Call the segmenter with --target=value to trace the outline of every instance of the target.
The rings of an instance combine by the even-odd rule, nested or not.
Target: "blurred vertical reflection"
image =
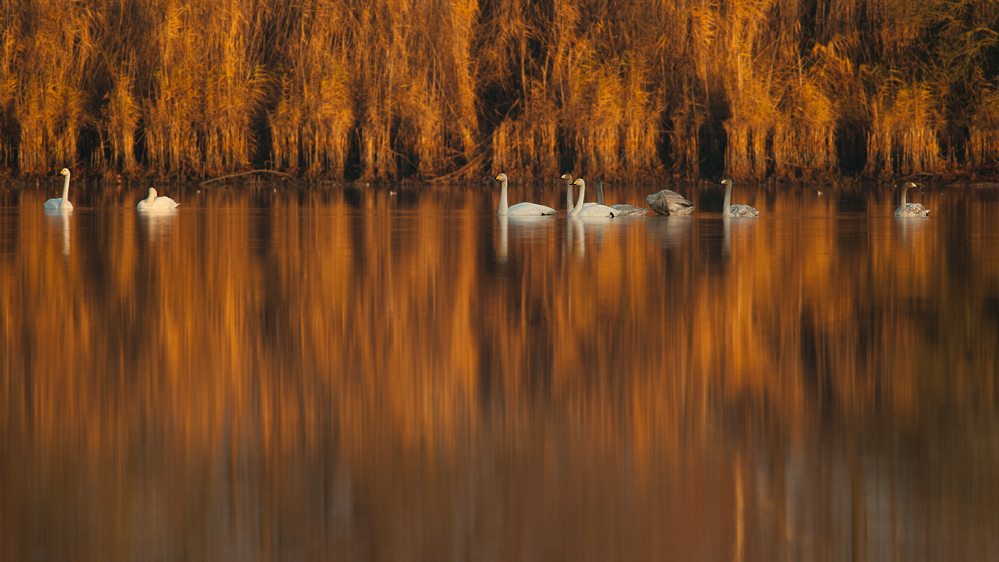
[[[999,239],[995,198],[975,192],[956,198],[924,195],[937,216],[919,223],[893,219],[890,199],[871,195],[863,211],[838,211],[833,193],[805,189],[767,196],[767,217],[728,223],[704,196],[696,216],[593,221],[498,219],[490,193],[434,191],[399,200],[381,191],[207,192],[174,213],[153,217],[120,208],[97,208],[65,218],[44,216],[40,198],[25,192],[2,216],[17,228],[0,228],[0,559],[336,559],[743,560],[857,559],[990,560],[999,555],[996,383],[999,348]],[[620,195],[637,201],[649,187]]]

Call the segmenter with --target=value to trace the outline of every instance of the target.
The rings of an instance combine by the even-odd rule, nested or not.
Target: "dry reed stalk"
[[[520,120],[505,119],[496,129],[491,138],[491,149],[493,157],[492,171],[507,171],[530,172],[552,176],[558,171],[559,155],[557,147],[558,123],[557,112],[552,105],[540,102],[536,105],[530,105]]]
[[[931,91],[924,83],[913,86],[903,86],[895,92],[886,108],[881,101],[873,120],[868,142],[868,173],[883,176],[937,171],[943,168],[944,162],[938,143],[940,120]]]
[[[626,74],[624,80],[624,96],[620,135],[623,166],[624,170],[633,171],[651,169],[659,164],[657,144],[660,134],[660,124],[663,109],[652,100],[657,99],[648,92],[648,78],[642,64],[636,61],[631,61],[626,67]]]
[[[200,28],[200,22],[192,22],[189,8],[171,2],[161,21],[156,24],[151,57],[154,68],[149,95],[142,102],[147,156],[151,166],[158,171],[178,174],[199,167],[201,162],[197,139],[198,132],[195,126],[198,111],[203,105],[204,92],[201,86],[208,77],[195,28]]]
[[[442,103],[431,87],[422,79],[418,79],[400,105],[404,116],[401,131],[402,142],[409,144],[404,149],[413,154],[418,163],[418,168],[421,173],[431,176],[437,175],[443,168],[445,126],[440,111]]]
[[[88,116],[84,113],[86,92],[81,80],[87,75],[86,68],[97,52],[89,23],[93,15],[83,6],[54,0],[39,5],[36,10],[22,10],[30,18],[22,22],[21,50],[24,54],[22,58],[15,57],[19,65],[13,114],[21,130],[18,142],[18,166],[22,172],[37,173],[48,171],[52,164],[67,165],[77,160],[79,134]]]
[[[268,112],[266,120],[271,132],[271,161],[275,167],[302,171],[311,178],[326,173],[335,179],[343,179],[354,120],[347,58],[342,48],[343,36],[341,29],[349,23],[345,4],[334,1],[321,1],[301,6],[301,10],[286,14],[288,33],[284,52],[275,56],[287,70],[277,79],[281,85],[279,97],[274,109]]]
[[[10,132],[15,128],[11,113],[17,90],[17,77],[15,63],[18,47],[18,42],[15,36],[13,20],[9,20],[0,32],[0,166],[9,161],[17,142],[16,137]]]
[[[233,1],[221,7],[203,12],[209,14],[208,21],[199,22],[210,32],[201,37],[202,56],[207,56],[209,63],[203,84],[204,100],[200,121],[196,123],[201,143],[204,169],[213,174],[245,167],[249,164],[253,148],[252,119],[258,110],[263,93],[264,72],[255,59],[249,44],[255,33],[247,3]]]
[[[706,112],[698,106],[693,84],[685,83],[676,108],[672,113],[672,129],[670,133],[676,170],[681,173],[695,177],[699,174],[700,157],[699,132],[704,125]]]
[[[134,78],[130,75],[130,71],[122,69],[115,74],[112,89],[108,97],[108,102],[102,110],[102,129],[105,133],[110,146],[113,164],[124,171],[131,171],[137,167],[134,149],[136,131],[139,120],[139,108],[133,94],[133,87]]]
[[[697,173],[701,163],[725,153],[742,173],[788,175],[802,168],[828,170],[838,166],[834,133],[847,127],[850,136],[870,135],[868,170],[934,170],[945,165],[934,136],[948,146],[982,147],[983,127],[967,121],[983,92],[995,90],[999,8],[995,2],[831,0],[818,4],[799,0],[667,1],[637,0],[609,3],[558,0],[544,6],[524,0],[413,2],[409,0],[310,0],[291,4],[277,0],[144,0],[126,5],[113,1],[9,0],[0,21],[0,159],[26,173],[50,169],[60,162],[85,160],[98,168],[134,168],[139,162],[160,173],[185,174],[238,169],[269,154],[274,167],[344,177],[350,145],[357,141],[358,174],[366,178],[393,178],[403,174],[434,176],[486,158],[474,151],[491,134],[494,162],[517,162],[520,169],[551,170],[562,160],[586,168],[632,173],[657,166],[662,146],[681,170]],[[950,100],[933,104],[931,118],[908,129],[884,121],[906,116],[906,92],[922,85]],[[754,97],[762,92],[773,114],[757,116]],[[718,132],[726,119],[734,145],[726,148]]]
[[[477,101],[472,58],[474,26],[479,12],[477,0],[457,0],[449,4],[450,34],[451,39],[448,43],[449,81],[449,93],[444,100],[452,114],[452,118],[445,121],[456,144],[455,149],[460,152],[466,162],[472,160],[477,143],[476,137],[479,126],[475,107]]]
[[[981,102],[970,127],[969,136],[968,156],[974,168],[978,169],[999,167],[999,92],[992,91],[986,94]]]
[[[729,137],[726,152],[726,170],[731,176],[761,178],[767,174],[767,160],[773,157],[768,153],[767,144],[776,131],[786,126],[782,124],[783,118],[777,106],[777,101],[764,83],[746,76],[743,80],[742,92],[733,104],[732,117],[723,124]]]
[[[516,151],[518,144],[515,140],[519,138],[517,123],[509,119],[505,119],[500,124],[493,132],[491,139],[491,150],[493,157],[492,170],[520,170],[522,167],[519,155]]]

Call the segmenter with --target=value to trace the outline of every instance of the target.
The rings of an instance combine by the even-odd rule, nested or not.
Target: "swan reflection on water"
[[[72,215],[72,207],[67,208],[57,208],[53,209],[49,208],[45,209],[46,221],[51,227],[60,228],[63,244],[63,255],[67,258],[70,254],[71,243],[70,226],[70,218]]]
[[[906,246],[922,237],[927,228],[933,228],[931,221],[912,221],[905,220],[901,221],[894,221],[894,226],[898,233],[901,241],[901,246]],[[910,215],[913,216],[927,216],[925,215]]]
[[[691,216],[652,216],[647,219],[646,233],[648,237],[657,246],[664,250],[669,250],[688,244],[694,229],[694,225],[697,219]]]
[[[168,237],[171,233],[177,217],[179,213],[176,209],[160,209],[152,212],[142,212],[138,213],[139,221],[149,240],[157,240]]]
[[[506,264],[509,254],[509,240],[512,236],[514,241],[544,240],[549,238],[557,223],[550,218],[542,216],[502,216],[497,216],[499,223],[499,237],[497,255],[498,262]]]
[[[626,222],[610,217],[596,217],[571,218],[567,220],[566,233],[566,250],[577,258],[584,258],[586,251],[586,236],[588,235],[597,245],[598,251],[604,235],[604,229],[625,228]]]

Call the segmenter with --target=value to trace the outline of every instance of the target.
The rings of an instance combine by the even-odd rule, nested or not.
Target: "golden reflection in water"
[[[539,558],[548,560],[940,558],[987,559],[996,553],[997,449],[994,441],[999,332],[999,242],[993,204],[919,223],[891,219],[887,201],[867,213],[838,213],[831,197],[747,195],[748,202],[776,216],[726,223],[705,204],[700,215],[621,220],[498,219],[489,194],[434,192],[404,201],[378,191],[279,192],[261,206],[254,195],[220,191],[189,199],[176,213],[153,219],[122,208],[82,209],[58,223],[41,213],[41,200],[25,192],[0,245],[2,333],[0,558],[371,559]]]

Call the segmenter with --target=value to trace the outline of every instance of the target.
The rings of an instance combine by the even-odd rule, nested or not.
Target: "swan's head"
[[[157,193],[155,189],[153,188],[149,188],[148,194],[148,198],[150,199],[154,199],[157,197]]]
[[[493,178],[494,180],[504,182],[508,181],[508,177],[505,173],[501,173],[499,174]]]
[[[60,175],[62,175],[68,177],[70,176],[70,171],[68,168],[64,168],[60,171]]]
[[[903,189],[915,188],[918,187],[917,184],[916,184],[912,182],[908,182],[904,184]]]
[[[585,181],[581,178],[577,178],[576,180],[572,182],[572,185],[581,188],[585,186]]]
[[[573,181],[573,176],[569,173],[565,173],[559,178],[566,181],[571,182]]]
[[[727,187],[731,187],[733,183],[731,179],[726,178],[721,181],[721,184],[727,186]]]

